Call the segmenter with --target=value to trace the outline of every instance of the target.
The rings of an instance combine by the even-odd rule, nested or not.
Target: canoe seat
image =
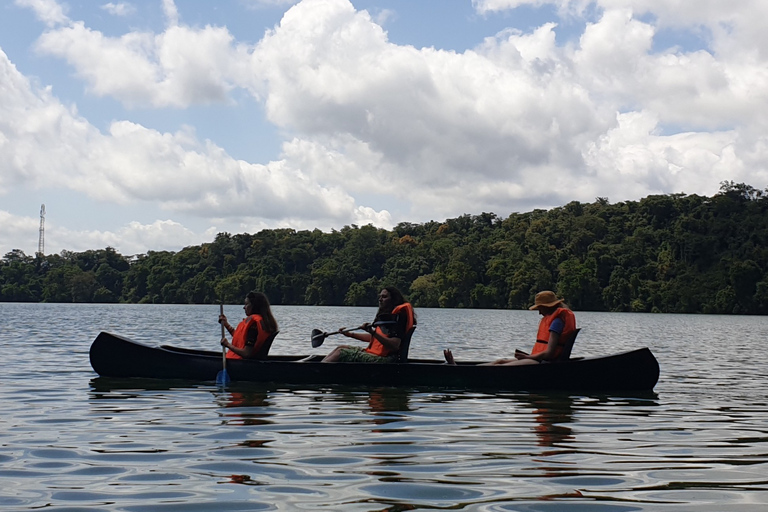
[[[581,329],[577,328],[573,332],[569,339],[565,340],[563,345],[563,349],[557,361],[568,361],[570,358],[571,352],[577,336]]]
[[[266,359],[269,351],[274,340],[279,333],[279,330],[273,333],[267,338],[257,354],[254,355],[253,359]]]
[[[415,326],[408,330],[408,331],[400,343],[400,347],[398,353],[398,363],[408,363],[408,354],[410,346],[411,339],[414,331],[416,327]]]

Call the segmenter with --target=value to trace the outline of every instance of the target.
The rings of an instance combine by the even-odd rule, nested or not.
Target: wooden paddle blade
[[[311,344],[314,349],[322,345],[327,335],[322,331],[318,329],[313,329],[311,337]]]

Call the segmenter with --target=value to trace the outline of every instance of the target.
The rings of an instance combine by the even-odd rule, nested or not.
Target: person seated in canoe
[[[397,288],[389,286],[382,289],[378,297],[379,309],[373,323],[366,323],[361,326],[366,332],[362,333],[340,331],[346,336],[369,344],[366,348],[343,345],[335,348],[321,361],[326,362],[356,362],[389,363],[397,361],[401,341],[416,323],[416,316],[412,305],[405,300],[402,294]],[[373,326],[378,322],[387,319],[395,320],[393,324]]]
[[[482,365],[514,365],[537,364],[547,361],[557,360],[563,349],[561,341],[569,339],[576,329],[575,316],[562,299],[557,297],[553,291],[541,291],[535,295],[534,305],[528,309],[537,310],[542,317],[540,321],[535,344],[530,354],[516,350],[513,358],[500,359],[486,363]],[[450,349],[444,350],[444,356],[448,364],[456,364]]]
[[[269,347],[264,346],[272,335],[278,331],[278,325],[271,311],[270,304],[266,295],[260,292],[249,292],[245,299],[244,308],[246,317],[238,324],[237,328],[233,328],[224,314],[220,314],[219,321],[232,336],[231,343],[224,335],[221,340],[221,345],[228,349],[226,357],[232,359],[261,359],[266,358]]]

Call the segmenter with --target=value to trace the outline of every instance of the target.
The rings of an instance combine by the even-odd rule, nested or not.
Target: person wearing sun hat
[[[542,317],[540,321],[537,333],[536,342],[530,354],[516,350],[513,359],[502,359],[482,364],[489,365],[507,365],[536,364],[546,361],[556,361],[562,352],[563,347],[560,341],[569,339],[576,329],[575,316],[565,303],[563,299],[558,297],[554,292],[547,290],[535,294],[534,305],[528,309],[538,311]],[[444,356],[448,364],[456,364],[450,350],[444,350]]]
[[[576,328],[575,314],[567,307],[562,298],[558,298],[554,292],[547,290],[536,293],[533,305],[528,310],[537,310],[542,317],[540,322],[535,345],[530,355],[516,350],[515,358],[519,361],[537,361],[535,362],[557,360],[563,350],[560,340],[568,339],[573,333]]]
[[[549,290],[545,290],[540,292],[536,294],[534,300],[534,304],[528,310],[540,310],[542,307],[547,308],[555,307],[565,302],[563,299],[557,297],[555,293]]]

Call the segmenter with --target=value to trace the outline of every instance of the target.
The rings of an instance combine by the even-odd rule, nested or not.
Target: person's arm
[[[388,336],[380,334],[371,326],[367,329],[371,334],[371,336],[380,342],[385,348],[391,352],[399,350],[402,338],[406,331],[408,321],[406,313],[400,313],[396,315],[395,314],[397,322],[393,329],[388,329],[388,332],[392,335]]]
[[[547,348],[543,351],[528,358],[536,360],[540,362],[545,361],[554,360],[557,348],[559,343],[560,337],[560,333],[559,333],[550,329],[549,334],[549,339],[547,344]]]
[[[561,318],[556,318],[550,326],[548,343],[545,350],[534,355],[531,355],[521,351],[515,350],[515,359],[532,359],[540,362],[543,361],[554,360],[558,347],[561,334],[564,327],[564,323]]]
[[[401,339],[399,335],[390,337],[388,337],[378,333],[375,327],[371,323],[366,323],[361,326],[366,332],[362,333],[348,332],[341,332],[346,336],[364,342],[369,343],[375,339],[391,351],[395,351],[399,350]],[[403,315],[398,315],[397,331],[401,331],[401,322],[404,326],[407,320],[403,319]]]
[[[370,343],[371,339],[371,335],[367,332],[363,333],[351,332],[344,332],[344,328],[340,328],[341,334],[347,337],[349,337],[362,342]],[[368,325],[370,324],[363,324],[363,328]]]

